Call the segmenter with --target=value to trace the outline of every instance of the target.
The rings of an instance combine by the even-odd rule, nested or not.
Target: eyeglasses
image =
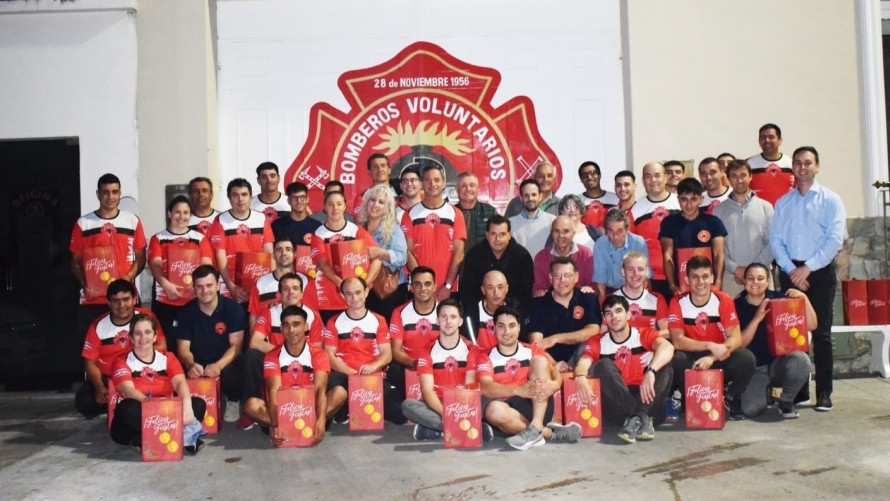
[[[306,201],[308,197],[304,194],[300,195],[290,195],[288,198],[292,200],[299,201]]]
[[[550,276],[555,280],[568,280],[574,277],[576,273],[574,272],[566,272],[562,273],[551,273]]]
[[[416,183],[420,182],[420,179],[418,178],[404,178],[399,181],[402,183]]]

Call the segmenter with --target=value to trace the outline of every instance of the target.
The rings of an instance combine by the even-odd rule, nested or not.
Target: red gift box
[[[191,395],[203,399],[206,405],[206,413],[201,425],[208,434],[214,434],[219,433],[221,408],[221,401],[219,397],[220,384],[218,378],[202,377],[203,378],[186,379]]]
[[[183,453],[183,428],[182,417],[183,409],[182,399],[178,397],[162,397],[158,398],[148,398],[142,402],[142,459],[147,462],[166,461],[178,461],[182,459]]]
[[[481,400],[481,390],[475,385],[471,387],[452,387],[443,389],[443,426],[444,434],[443,439],[445,448],[477,448],[482,446],[482,440],[481,427],[482,423]]]
[[[83,250],[82,259],[82,265],[85,278],[84,293],[87,298],[95,298],[105,295],[109,284],[120,277],[117,266],[115,248],[112,246],[98,246],[96,247],[88,247]]]
[[[255,286],[257,280],[263,275],[270,272],[271,268],[271,258],[270,254],[263,252],[238,252],[236,255],[235,280],[237,285],[249,293]]]
[[[890,324],[890,309],[888,309],[888,297],[890,297],[890,280],[884,279],[877,279],[873,280],[868,280],[866,284],[868,301],[867,303],[868,319],[868,324],[873,325],[885,325]]]
[[[783,356],[793,351],[801,351],[808,352],[809,348],[808,339],[808,330],[806,320],[806,301],[802,298],[783,298],[781,299],[771,299],[768,304],[768,309],[765,317],[768,349],[773,356]]]
[[[311,247],[307,245],[296,245],[294,248],[294,270],[297,272],[302,273],[310,278],[314,278],[316,274],[316,266],[313,262],[311,256]]]
[[[577,381],[573,379],[566,379],[563,385],[565,412],[565,423],[574,422],[580,424],[582,428],[582,437],[593,437],[602,435],[602,417],[600,383],[599,378],[591,378],[586,380],[592,392],[591,402],[587,405],[583,404],[577,394]]]
[[[722,369],[711,369],[707,370],[685,370],[685,409],[686,429],[723,429],[725,420],[724,398],[723,391],[724,385],[723,373]]]
[[[349,431],[380,431],[384,429],[384,418],[382,374],[378,372],[374,374],[356,375],[349,375],[349,398],[348,402],[349,408]]]
[[[406,400],[422,400],[422,395],[419,382],[419,376],[415,370],[405,369],[405,378]]]
[[[110,430],[116,407],[123,399],[122,395],[117,390],[111,379],[109,379],[107,383],[108,392],[107,409],[107,428]]]
[[[282,388],[277,391],[278,405],[278,429],[284,441],[277,447],[306,447],[314,445],[316,441],[315,432],[316,419],[315,404],[315,388],[310,386]]]
[[[869,321],[868,314],[868,302],[867,281],[863,280],[846,280],[842,282],[842,287],[844,310],[844,323],[847,325],[868,325]]]
[[[710,247],[699,247],[695,248],[678,248],[676,251],[677,256],[676,271],[677,269],[676,276],[677,284],[681,292],[686,292],[689,290],[689,286],[686,280],[686,270],[688,261],[693,257],[698,256],[703,256],[708,258],[713,264],[712,252]]]
[[[370,260],[366,245],[363,240],[352,240],[348,241],[330,243],[331,262],[335,272],[344,280],[356,276],[367,279],[367,273],[369,268]]]
[[[198,249],[192,248],[181,248],[174,244],[168,247],[166,278],[173,284],[179,287],[180,296],[187,298],[194,298],[194,291],[192,287],[192,273],[200,264],[200,253]]]

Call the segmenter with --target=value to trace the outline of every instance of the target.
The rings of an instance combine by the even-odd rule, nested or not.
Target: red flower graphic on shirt
[[[629,312],[631,321],[636,320],[641,317],[642,313],[642,308],[637,304],[633,303],[629,305]]]
[[[703,330],[707,328],[709,323],[709,319],[707,313],[703,312],[699,312],[695,319],[695,325]]]
[[[303,372],[302,364],[297,361],[292,361],[288,367],[288,372],[292,379],[297,380],[299,379]]]
[[[440,223],[440,219],[437,213],[431,213],[427,215],[425,219],[425,223],[430,225],[431,226],[435,226]]]
[[[490,333],[494,333],[494,324],[493,319],[488,319],[486,320],[485,321],[485,327]]]
[[[214,327],[214,329],[217,335],[222,335],[225,333],[226,329],[226,324],[223,322],[217,322]]]
[[[774,163],[770,163],[765,169],[767,173],[771,176],[775,177],[776,176],[781,172],[781,168],[776,164]]]
[[[237,234],[241,237],[246,239],[249,237],[250,233],[250,228],[245,224],[240,224],[237,229]]]
[[[345,241],[345,237],[341,234],[338,233],[333,235],[327,239],[328,243],[338,243],[343,242]]]
[[[659,221],[659,222],[669,215],[669,213],[667,209],[663,207],[659,206],[653,212],[653,217]]]
[[[156,371],[150,367],[146,366],[141,370],[140,376],[147,381],[152,382],[156,379],[157,375]]]
[[[697,235],[697,239],[701,242],[705,243],[710,241],[711,239],[711,235],[709,231],[705,230],[700,230]]]
[[[272,206],[268,206],[264,208],[263,212],[266,218],[270,221],[277,219],[278,215],[278,211]]]
[[[592,201],[588,206],[588,210],[593,212],[598,213],[603,210],[603,204],[599,201]]]
[[[208,233],[211,225],[212,224],[208,221],[200,221],[196,226],[197,231],[205,235]]]
[[[505,364],[505,371],[513,376],[515,376],[519,370],[521,366],[520,362],[516,359],[509,359]]]
[[[111,223],[104,223],[102,227],[102,233],[106,235],[108,238],[112,238],[117,232],[117,228]]]
[[[581,306],[575,306],[573,310],[573,314],[572,314],[574,319],[577,320],[581,319],[583,316],[585,311],[583,307]]]
[[[121,330],[116,333],[114,337],[114,343],[122,347],[126,347],[128,343],[129,339],[127,330]]]
[[[351,329],[350,334],[351,339],[356,343],[360,341],[364,338],[364,332],[360,327],[356,326]]]
[[[445,361],[444,363],[444,367],[448,372],[452,372],[458,367],[458,363],[456,359],[452,356],[448,356]]]
[[[416,329],[421,335],[425,336],[432,331],[432,325],[430,321],[425,318],[421,318],[416,324]]]
[[[622,346],[618,348],[615,354],[615,361],[623,365],[627,364],[632,354],[631,350],[626,346]]]
[[[184,237],[176,237],[178,238],[174,239],[173,243],[179,247],[183,247],[188,243],[188,239]]]

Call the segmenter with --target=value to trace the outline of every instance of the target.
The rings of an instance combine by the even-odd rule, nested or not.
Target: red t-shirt
[[[357,319],[350,318],[345,311],[328,320],[324,333],[324,346],[330,346],[336,348],[336,356],[351,368],[357,370],[363,365],[373,363],[380,355],[380,346],[384,344],[390,344],[390,335],[386,321],[379,315],[368,310],[363,318]]]
[[[266,354],[264,359],[263,374],[264,378],[269,378],[277,375],[281,377],[281,387],[286,388],[294,386],[312,386],[314,382],[314,372],[321,372],[330,373],[330,359],[322,348],[315,348],[306,343],[300,353],[295,355],[288,352],[285,345],[277,347]]]
[[[232,281],[236,278],[236,257],[239,252],[262,252],[264,243],[274,243],[274,238],[269,221],[262,213],[251,210],[247,218],[242,220],[238,219],[229,211],[221,213],[214,221],[209,231],[210,243],[214,252],[224,250],[226,254],[228,274]],[[223,294],[230,295],[226,289]]]
[[[507,355],[501,353],[497,345],[487,353],[479,353],[476,363],[477,380],[484,376],[490,376],[498,384],[521,386],[526,383],[531,359],[535,356],[545,356],[546,352],[537,345],[531,345],[519,342],[515,353]]]
[[[277,347],[283,345],[285,340],[281,330],[281,321],[280,316],[284,306],[280,303],[263,310],[257,318],[254,327],[254,331],[262,333],[266,338],[267,342],[271,343]],[[309,326],[308,339],[310,344],[318,346],[323,342],[323,328],[321,318],[319,314],[311,308],[304,305],[300,307],[305,310],[307,314],[307,323]]]
[[[117,325],[112,322],[109,312],[95,319],[88,329],[81,355],[83,359],[94,361],[103,375],[110,377],[114,360],[132,350],[132,344],[128,335],[130,326],[128,322],[123,325]],[[166,346],[166,339],[157,319],[152,312],[144,308],[137,307],[134,312],[150,315],[155,319],[155,323],[158,327],[157,332],[157,341],[162,345]]]
[[[168,230],[164,230],[151,238],[148,248],[148,261],[151,262],[159,257],[162,261],[163,275],[169,279],[173,276],[188,277],[185,282],[191,283],[191,273],[200,264],[202,259],[209,259],[213,263],[213,254],[208,239],[198,231],[190,230],[180,235],[174,234]],[[178,306],[184,305],[194,296],[191,290],[181,291],[181,297],[175,301],[168,298],[166,292],[160,284],[156,282],[155,287],[156,300],[162,303]],[[195,253],[194,260],[188,261],[177,259],[178,255],[182,251]]]
[[[466,371],[475,369],[475,355],[476,351],[471,343],[461,336],[458,344],[452,349],[443,348],[438,339],[434,341],[429,350],[418,358],[416,369],[418,376],[429,374],[433,376],[436,395],[441,399],[443,395],[441,389],[466,384]]]
[[[336,269],[332,259],[331,244],[356,240],[363,240],[366,248],[377,247],[376,243],[366,229],[355,224],[347,221],[341,230],[331,230],[325,225],[319,226],[312,238],[311,253],[313,263],[317,265],[320,259],[326,259],[332,268]],[[319,268],[315,277],[316,303],[320,310],[342,310],[346,308],[346,304],[337,286],[323,274]]]
[[[119,357],[113,362],[113,371],[111,377],[116,387],[120,387],[121,382],[132,381],[136,389],[145,395],[151,397],[168,397],[173,395],[175,390],[171,381],[175,376],[184,374],[181,364],[174,356],[154,350],[154,358],[151,362],[142,361],[131,351],[127,355]]]
[[[654,352],[653,346],[659,335],[657,330],[646,328],[640,330],[634,327],[630,327],[630,336],[621,343],[616,342],[608,332],[590,338],[584,345],[582,357],[588,357],[595,362],[603,358],[611,359],[619,370],[626,385],[640,385],[643,379],[645,369],[651,362]]]
[[[726,340],[725,328],[740,325],[734,303],[731,297],[721,291],[712,289],[710,296],[705,305],[697,306],[692,303],[691,295],[687,293],[673,298],[669,310],[669,329],[683,329],[686,336],[693,340],[720,343]]]
[[[436,289],[442,287],[448,272],[454,251],[454,240],[467,240],[466,225],[462,213],[449,203],[443,201],[443,205],[437,208],[428,208],[422,203],[416,204],[402,216],[401,225],[406,238],[413,242],[413,252],[419,265],[431,267],[434,271],[436,278]],[[458,284],[455,279],[453,287]]]
[[[414,301],[410,301],[395,310],[392,316],[392,321],[390,327],[391,339],[402,341],[402,351],[409,356],[416,359],[422,354],[429,350],[433,343],[438,337],[440,333],[437,321],[436,306],[427,314],[417,313]]]
[[[628,323],[633,327],[640,329],[658,329],[657,321],[662,319],[667,320],[669,314],[667,302],[660,293],[646,290],[637,298],[630,298],[622,287],[612,293],[626,298],[629,304],[629,312],[630,318]]]
[[[646,197],[637,201],[630,210],[630,218],[633,222],[633,232],[642,237],[646,242],[649,255],[650,266],[653,272],[652,279],[657,280],[665,280],[662,248],[659,238],[661,223],[667,216],[681,211],[676,195],[671,194],[661,201],[653,202]]]

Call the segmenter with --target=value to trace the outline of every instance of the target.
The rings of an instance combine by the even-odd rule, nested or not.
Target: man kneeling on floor
[[[456,298],[447,298],[437,305],[436,312],[440,335],[427,352],[419,356],[416,364],[422,400],[405,400],[402,404],[402,411],[405,417],[415,422],[414,435],[415,440],[441,439],[443,432],[443,389],[468,384],[475,382],[475,351],[471,343],[459,334],[459,330],[463,323],[462,307]],[[492,436],[490,424],[483,423],[483,437],[487,442]]]
[[[587,341],[574,371],[579,399],[586,405],[593,398],[586,378],[595,377],[600,379],[602,406],[606,421],[612,424],[624,424],[617,437],[631,444],[638,440],[653,440],[655,435],[654,428],[655,421],[662,421],[664,405],[672,380],[672,369],[670,363],[674,353],[673,345],[652,328],[638,329],[629,325],[629,304],[623,296],[613,295],[605,300],[602,306],[603,320],[609,331],[600,336],[595,336]]]
[[[476,374],[481,386],[483,415],[486,421],[510,436],[505,442],[512,447],[522,450],[542,445],[547,441],[562,442],[576,442],[581,434],[581,426],[575,422],[565,426],[550,422],[544,426],[551,418],[553,413],[552,395],[561,387],[561,377],[552,358],[538,346],[519,342],[521,315],[513,308],[502,306],[494,314],[495,331],[498,343],[489,353],[479,353],[476,368]]]

